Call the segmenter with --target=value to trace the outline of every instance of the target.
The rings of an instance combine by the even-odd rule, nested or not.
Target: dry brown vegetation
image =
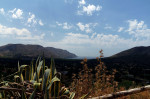
[[[19,75],[12,76],[17,77],[14,82],[1,82],[0,85],[1,85],[0,90],[0,97],[19,97],[19,98],[24,96],[25,98],[26,99],[30,97],[33,97],[29,99],[34,99],[36,96],[42,99],[47,99],[49,98],[43,98],[46,97],[50,97],[45,94],[47,94],[51,95],[52,93],[53,92],[48,90],[54,88],[54,91],[59,94],[57,96],[53,96],[49,99],[53,99],[51,98],[54,97],[54,99],[59,98],[61,97],[62,99],[67,98],[74,99],[72,98],[79,99],[88,98],[106,95],[109,94],[113,94],[113,95],[117,92],[119,92],[125,90],[125,88],[121,87],[120,89],[118,86],[118,82],[115,81],[115,75],[117,71],[114,69],[113,69],[110,71],[108,71],[104,63],[105,62],[100,61],[103,56],[103,52],[101,49],[100,53],[100,57],[97,57],[98,65],[93,69],[89,68],[87,64],[87,59],[85,59],[80,63],[83,64],[83,68],[78,74],[74,74],[72,78],[73,80],[69,89],[64,87],[60,86],[60,80],[57,76],[59,75],[55,75],[56,69],[53,61],[51,61],[51,65],[49,69],[45,65],[45,60],[39,61],[39,65],[36,64],[36,68],[35,71],[33,70],[28,74],[29,78],[36,78],[27,81],[21,80],[23,79],[21,75],[23,70],[27,71],[27,68],[30,67],[30,69],[33,68],[33,64],[31,64],[31,66],[24,65],[20,66],[18,64],[18,70],[17,74]],[[124,95],[123,93],[122,97],[116,98],[114,99],[150,99],[150,91],[144,91],[143,89],[143,92],[137,93],[131,95],[123,96]],[[33,91],[38,89],[33,86],[39,84],[44,86],[43,84],[46,84],[42,82],[44,79],[48,79],[52,78],[47,83],[49,83],[50,87],[49,86],[45,86],[45,87],[48,87],[47,91],[48,93],[43,94],[44,89],[40,86],[37,92],[35,94],[35,91]],[[12,95],[8,95],[11,93],[6,93],[9,91],[13,92],[10,94]],[[41,79],[42,81],[40,81],[39,77],[42,77]],[[46,76],[44,76],[45,75],[49,75],[45,78]],[[52,77],[51,76],[52,76],[52,75],[56,77]],[[60,90],[56,90],[56,88],[58,89]],[[24,93],[23,95],[20,93]],[[55,86],[53,87],[52,88],[51,86]],[[30,81],[35,81],[33,82]],[[41,76],[39,75],[43,75]],[[59,87],[58,85],[59,83]],[[17,85],[17,89],[16,87]],[[15,90],[15,94],[14,92]],[[75,98],[74,96],[75,94]]]
[[[95,70],[88,68],[87,63],[87,59],[85,59],[80,63],[83,64],[83,70],[82,70],[77,74],[79,75],[74,74],[72,78],[73,78],[73,81],[70,87],[70,90],[76,93],[75,98],[75,99],[79,99],[79,98],[83,99],[84,98],[100,96],[108,94],[110,94],[121,91],[125,90],[125,88],[123,87],[119,88],[118,86],[118,82],[117,82],[114,80],[116,72],[117,72],[115,69],[111,71],[108,72],[106,67],[104,63],[101,60],[101,59],[103,56],[103,52],[101,49],[100,53],[100,57],[97,58],[97,60],[99,63],[95,68]],[[139,93],[130,95],[117,98],[118,99],[150,99],[150,91],[144,91]]]
[[[87,63],[87,59],[85,59],[80,63],[83,64],[83,70],[80,71],[78,75],[74,74],[73,79],[73,81],[71,85],[70,89],[76,93],[75,98],[78,99],[78,98],[83,96],[84,97],[92,97],[99,96],[110,93],[115,92],[119,90],[122,90],[120,89],[118,89],[118,82],[117,82],[113,79],[115,78],[115,74],[117,71],[115,69],[110,72],[108,72],[106,67],[104,63],[101,60],[102,56],[103,58],[103,53],[101,49],[100,53],[100,57],[96,59],[99,63],[95,68],[95,70],[93,70],[89,68],[88,69]],[[123,91],[124,89],[124,88],[122,89]],[[94,72],[96,73],[93,73]]]

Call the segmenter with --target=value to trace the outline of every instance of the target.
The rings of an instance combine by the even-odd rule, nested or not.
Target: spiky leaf
[[[47,93],[48,95],[51,94],[51,97],[56,96],[54,97],[58,97],[60,89],[60,79],[55,76],[50,82],[50,83],[47,88]],[[52,86],[53,84],[53,88]],[[48,94],[48,92],[49,92],[49,93]],[[48,97],[49,97],[50,96],[48,96]]]
[[[50,73],[50,69],[46,69],[43,77],[42,84],[42,89],[45,94],[46,85],[47,87],[48,83]]]

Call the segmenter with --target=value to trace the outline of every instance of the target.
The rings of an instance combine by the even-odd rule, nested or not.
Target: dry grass
[[[104,63],[101,60],[101,59],[103,56],[103,52],[101,49],[100,53],[100,57],[97,58],[97,60],[99,63],[95,68],[94,72],[95,72],[93,75],[92,70],[93,69],[89,69],[87,65],[87,59],[85,59],[80,63],[83,64],[83,70],[78,73],[80,74],[76,75],[74,73],[73,80],[73,81],[71,85],[70,89],[76,93],[76,94],[75,98],[77,99],[82,96],[93,97],[100,96],[106,94],[107,94],[118,91],[119,90],[121,90],[119,89],[118,88],[118,82],[117,82],[114,80],[116,72],[118,71],[114,70],[110,71],[112,72],[108,72],[106,67]],[[122,88],[123,91],[125,89],[123,88]]]
[[[125,88],[121,87],[122,88],[118,88],[118,82],[117,82],[114,80],[116,72],[117,72],[115,69],[111,71],[108,72],[106,67],[104,63],[101,60],[101,59],[103,56],[103,52],[101,49],[100,53],[100,57],[97,58],[97,60],[99,63],[95,68],[95,70],[88,68],[87,63],[87,59],[85,59],[80,63],[83,64],[83,70],[80,71],[78,75],[74,74],[72,78],[73,78],[73,81],[70,87],[70,90],[76,92],[75,99],[79,99],[81,97],[85,98],[90,97],[95,97],[104,95],[109,94],[115,93],[116,92],[125,90]],[[144,91],[139,93],[130,95],[117,98],[118,99],[150,99],[150,91]],[[94,72],[96,73],[93,73]]]

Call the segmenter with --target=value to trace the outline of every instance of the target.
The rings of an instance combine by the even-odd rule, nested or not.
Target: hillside
[[[42,56],[44,51],[44,56],[47,58],[52,58],[50,57],[57,58],[71,58],[76,57],[76,55],[65,50],[55,48],[51,47],[45,47],[38,45],[31,45],[15,44],[10,44],[2,46],[0,48],[0,57],[14,58],[15,56],[15,58],[22,57],[36,57],[40,55]]]
[[[138,47],[135,47],[121,52],[114,55],[110,57],[107,58],[109,59],[124,60],[124,61],[129,62],[130,61],[131,62],[135,62],[140,63],[138,62],[143,63],[150,64],[150,46],[146,47],[142,46]]]
[[[120,57],[133,56],[150,56],[150,46],[148,47],[140,46],[142,47],[136,47],[123,51],[112,56],[110,57]]]

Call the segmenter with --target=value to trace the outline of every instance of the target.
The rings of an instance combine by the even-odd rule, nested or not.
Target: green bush
[[[31,65],[22,65],[20,66],[18,61],[18,71],[4,78],[2,78],[0,85],[0,99],[8,99],[12,98],[19,99],[17,98],[28,99],[35,99],[33,98],[40,99],[59,98],[72,99],[75,95],[75,93],[71,92],[66,88],[62,86],[60,79],[61,78],[61,74],[58,72],[56,70],[55,64],[53,59],[51,59],[51,64],[49,69],[48,66],[45,66],[45,59],[41,60],[41,58],[38,58],[35,65],[34,65],[32,60]],[[13,82],[8,79],[12,77],[14,77],[14,81]]]

